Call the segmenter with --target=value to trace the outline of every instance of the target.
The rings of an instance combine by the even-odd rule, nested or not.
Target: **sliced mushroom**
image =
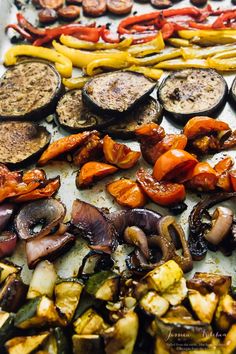
[[[78,199],[73,202],[71,223],[78,229],[89,242],[91,248],[95,250],[101,251],[109,254],[114,251],[118,244],[117,239],[117,233],[113,224],[109,221],[104,213],[100,210],[94,206]]]
[[[13,214],[15,209],[15,207],[13,203],[4,203],[0,205],[0,233],[3,229],[4,230]]]
[[[18,234],[21,239],[25,240],[29,240],[35,237],[42,237],[47,235],[51,233],[54,227],[58,225],[64,218],[66,213],[66,209],[64,205],[60,202],[55,199],[51,198],[50,199],[40,200],[32,202],[26,205],[20,210],[15,219],[15,227]],[[40,228],[38,232],[36,228]]]
[[[124,239],[127,243],[132,244],[139,248],[147,260],[148,260],[150,256],[149,253],[149,249],[146,235],[145,234],[141,229],[136,226],[129,226],[131,227],[127,227],[124,232]]]
[[[226,237],[230,230],[233,222],[233,217],[234,215],[232,210],[228,208],[220,206],[221,207],[216,208],[213,214],[212,219],[212,227],[204,236],[207,241],[215,245],[217,245]]]

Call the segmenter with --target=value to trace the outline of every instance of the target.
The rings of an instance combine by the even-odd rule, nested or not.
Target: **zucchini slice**
[[[11,354],[29,354],[31,353],[42,345],[48,337],[49,336],[49,332],[43,332],[43,333],[36,335],[21,337],[16,337],[6,342],[5,347],[6,348],[8,353]]]
[[[118,115],[131,110],[144,100],[153,91],[156,86],[156,82],[139,73],[127,71],[116,71],[99,75],[98,75],[87,82],[83,89],[83,100],[91,109],[105,113]]]
[[[142,297],[139,304],[142,310],[143,310],[149,315],[153,315],[159,317],[163,316],[167,311],[169,307],[169,302],[154,291],[149,291],[146,295]]]
[[[22,268],[20,266],[16,265],[13,263],[7,260],[1,260],[0,263],[0,283],[1,283],[11,274],[15,273],[19,273],[20,272]]]
[[[135,130],[144,124],[148,124],[154,122],[160,124],[162,119],[162,107],[160,103],[152,97],[148,97],[143,103],[143,104],[139,106],[130,112],[122,116],[122,119],[115,122],[107,127],[106,131],[109,135],[120,138],[127,139],[133,138],[135,135]]]
[[[73,323],[75,330],[76,333],[82,335],[87,334],[85,335],[96,334],[100,334],[104,332],[104,330],[108,327],[106,323],[105,323],[103,319],[94,309],[91,308],[86,311]]]
[[[208,293],[213,292],[217,294],[218,295],[222,295],[227,294],[230,290],[232,284],[232,280],[231,276],[228,276],[214,273],[196,272],[193,278],[189,280],[187,280],[187,286],[188,288],[197,290],[202,294],[204,295]]]
[[[30,300],[24,305],[20,309],[16,314],[15,321],[15,326],[18,328],[25,329],[33,327],[41,327],[45,325],[55,325],[66,326],[66,321],[60,317],[52,300],[44,296],[41,297],[35,298]]]
[[[61,77],[54,67],[46,62],[35,60],[26,60],[8,69],[3,75],[0,80],[0,119],[9,120],[32,120],[41,119],[54,112],[55,107],[62,91]]]
[[[53,264],[46,260],[45,261],[41,261],[36,267],[34,271],[30,282],[29,289],[27,295],[27,299],[31,299],[40,296],[44,295],[50,298],[52,298],[57,278],[57,274],[55,270],[55,268]]]
[[[73,317],[77,307],[80,300],[80,296],[83,289],[83,284],[82,284],[76,279],[66,279],[64,280],[63,280],[55,286],[55,302],[56,306],[60,311],[60,312],[66,316],[68,322],[70,322],[71,321]]]
[[[232,324],[235,323],[236,319],[236,301],[228,294],[222,296],[221,297],[218,304],[215,315],[215,322],[217,329],[218,329],[222,331],[227,332]]]
[[[50,141],[51,135],[46,129],[45,127],[29,122],[10,121],[0,123],[0,163],[6,164],[12,166],[16,166],[26,164],[31,162],[37,158],[43,151],[48,145]]]
[[[67,92],[61,97],[57,105],[56,110],[56,122],[64,129],[69,131],[78,132],[86,130],[90,130],[95,129],[99,130],[111,124],[115,121],[115,118],[111,116],[106,116],[91,112],[88,108],[83,102],[82,97],[82,90],[75,89]]]
[[[186,69],[184,70],[175,72],[167,77],[160,86],[158,92],[158,96],[167,114],[174,119],[180,124],[185,124],[188,119],[195,116],[213,116],[217,114],[226,102],[228,90],[227,84],[224,78],[213,69]]]
[[[70,353],[70,349],[69,346],[68,341],[63,331],[60,327],[56,327],[56,328],[50,330],[50,335],[43,346],[43,350],[47,353],[52,354],[66,354]]]
[[[27,287],[16,273],[13,273],[8,276],[3,286],[0,291],[0,306],[3,311],[14,312],[16,312],[25,300],[27,291]]]
[[[73,346],[73,354],[100,354],[104,354],[103,345],[101,338],[99,335],[74,335],[72,336]]]
[[[192,309],[200,321],[201,320],[202,322],[209,323],[210,324],[213,318],[218,302],[219,298],[214,292],[204,295],[203,295],[196,290],[190,289],[188,294],[188,298],[190,302]]]
[[[232,85],[230,89],[230,99],[234,108],[236,108],[236,76],[233,81]]]
[[[14,327],[14,319],[15,315],[13,313],[3,312],[5,311],[0,311],[0,347],[3,346],[6,341],[10,338],[11,338],[15,330]]]
[[[100,272],[95,274],[90,277],[86,285],[86,291],[90,294],[94,296],[95,298],[106,301],[114,301],[117,295],[119,286],[119,275],[111,271],[102,271]]]

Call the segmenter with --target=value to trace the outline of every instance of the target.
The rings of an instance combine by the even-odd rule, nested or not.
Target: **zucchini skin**
[[[236,110],[236,93],[234,93],[234,91],[236,92],[236,75],[231,86],[229,94],[229,100],[234,109]]]
[[[14,325],[14,321],[15,315],[16,314],[10,313],[8,318],[0,329],[0,348],[4,345],[6,341],[12,337],[15,331]]]
[[[193,112],[191,113],[179,113],[170,111],[165,108],[165,105],[161,97],[160,93],[162,89],[170,78],[171,74],[165,78],[159,87],[157,94],[159,100],[163,106],[164,112],[169,119],[172,120],[179,125],[185,125],[190,118],[197,116],[209,116],[214,118],[215,116],[219,115],[225,104],[227,100],[228,94],[228,86],[225,80],[222,75],[222,79],[224,82],[224,91],[221,98],[218,103],[214,105],[211,109]],[[200,69],[207,72],[209,69]]]
[[[22,120],[36,121],[41,120],[45,118],[49,115],[53,113],[54,113],[57,103],[60,97],[63,93],[65,89],[62,83],[61,77],[59,73],[57,71],[54,66],[45,60],[39,60],[35,59],[33,60],[25,60],[23,63],[26,63],[35,62],[47,64],[54,72],[57,78],[58,83],[53,97],[48,103],[41,107],[34,110],[23,115],[15,115],[10,116],[6,115],[0,115],[0,121],[3,120],[8,120],[6,121],[13,120],[24,121]],[[7,70],[13,70],[13,66],[12,68],[8,68]],[[0,77],[0,82],[1,84],[1,80],[5,74],[5,72],[2,77],[1,79]],[[19,63],[15,65],[18,65],[22,64],[22,62]]]
[[[153,81],[153,83],[152,87],[148,90],[141,96],[135,100],[134,101],[134,102],[129,105],[128,109],[121,112],[113,109],[104,109],[97,104],[90,96],[87,92],[87,86],[92,82],[93,78],[87,82],[84,87],[82,91],[82,96],[84,101],[91,110],[97,112],[101,112],[102,114],[113,115],[117,116],[118,117],[122,117],[123,114],[130,111],[144,101],[152,92],[155,88],[156,87],[156,83],[151,79],[147,79],[151,82]],[[138,77],[136,78],[144,76],[142,74],[138,73],[132,73],[132,74],[137,76]],[[101,74],[95,77],[97,78],[98,77],[102,78],[104,76],[108,74],[106,72],[105,74]],[[122,73],[125,71],[118,71],[115,73],[120,74],[118,73]]]

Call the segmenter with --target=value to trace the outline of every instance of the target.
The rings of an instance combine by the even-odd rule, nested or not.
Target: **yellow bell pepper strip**
[[[236,48],[235,50],[227,51],[217,54],[216,55],[212,57],[207,59],[208,64],[213,68],[220,71],[232,71],[236,69]]]
[[[71,78],[63,78],[62,83],[63,81],[63,85],[69,89],[82,89],[87,81],[91,78],[90,77],[82,76],[81,77]]]
[[[129,67],[125,70],[130,71],[137,72],[142,74],[154,80],[159,80],[163,73],[163,71],[158,69],[146,67],[138,66],[137,66],[134,65]]]
[[[159,51],[164,49],[165,47],[165,43],[162,36],[162,33],[159,31],[156,37],[156,38],[149,42],[141,44],[133,45],[130,47],[129,47],[127,51],[133,56],[141,57],[152,54],[152,53],[156,53]]]
[[[190,40],[195,43],[207,45],[223,44],[232,43],[236,42],[236,30],[234,29],[224,29],[222,30],[182,30],[178,31],[178,35],[182,38]]]
[[[130,63],[135,65],[142,66],[149,66],[154,65],[158,63],[163,61],[181,56],[181,49],[169,49],[152,56],[148,56],[143,58],[135,58],[133,57],[128,59]]]
[[[19,45],[11,47],[5,54],[4,59],[4,64],[7,66],[15,65],[17,61],[17,56],[27,56],[39,58],[48,60],[55,63],[56,68],[62,77],[71,77],[72,73],[72,64],[71,60],[67,57],[56,51],[52,49],[41,47],[35,47],[31,45]]]
[[[209,68],[209,63],[204,59],[195,59],[183,60],[182,58],[178,58],[178,59],[169,60],[158,63],[160,64],[155,65],[155,68],[170,70],[179,70],[189,68]]]
[[[198,47],[194,48],[195,47],[189,48],[181,48],[182,54],[182,55],[185,60],[190,59],[196,58],[197,59],[202,59],[207,58],[226,51],[236,49],[236,44],[227,44],[223,45],[218,45],[218,46],[202,48]]]
[[[169,38],[167,41],[168,45],[169,43],[170,45],[178,48],[183,47],[190,47],[192,45],[189,40],[180,38]]]
[[[87,75],[92,76],[96,75],[102,72],[102,68],[122,69],[127,67],[128,66],[128,62],[125,60],[110,58],[109,57],[105,58],[97,59],[91,62],[87,65],[86,70]]]
[[[94,51],[95,50],[119,49],[119,50],[123,49],[127,49],[132,43],[132,38],[127,38],[118,43],[105,43],[99,42],[95,43],[78,39],[75,37],[67,35],[61,35],[60,38],[60,42],[64,45],[71,48],[78,49],[82,49]]]
[[[77,49],[69,48],[55,41],[52,42],[53,46],[56,51],[62,54],[71,60],[73,64],[73,66],[81,68],[87,67],[88,64],[95,60],[99,59],[110,58],[110,59],[127,61],[130,56],[129,52],[116,50],[110,51],[97,51],[93,52],[85,51]]]

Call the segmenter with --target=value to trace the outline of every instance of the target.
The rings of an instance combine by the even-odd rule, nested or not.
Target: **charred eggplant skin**
[[[157,84],[153,80],[146,78],[142,74],[125,71],[119,71],[98,75],[87,82],[84,87],[82,92],[84,101],[87,105],[92,111],[99,112],[110,115],[123,116],[124,112],[128,112],[135,108],[140,103],[144,101],[146,97],[148,97],[155,88]],[[146,83],[150,83],[149,84],[145,91],[144,89],[142,94],[137,94],[135,98],[125,105],[127,106],[118,108],[120,109],[110,108],[111,103],[109,103],[109,99],[107,97],[107,102],[105,103],[103,108],[95,99],[93,99],[92,95],[94,91],[93,85],[95,85],[96,81],[100,79],[99,88],[100,92],[106,92],[110,91],[105,89],[102,86],[102,82],[103,78],[107,79],[108,75],[112,77],[112,75],[118,76],[116,80],[111,79],[110,83],[111,83],[109,88],[114,85],[114,84],[117,79],[123,77],[124,75],[127,76],[122,83],[123,86],[127,85],[127,90],[128,88],[131,92],[134,87],[129,87],[128,84],[130,81],[130,77],[134,77],[138,87],[138,81],[146,79]],[[112,97],[111,101],[118,101],[123,102],[122,96],[118,95],[116,97]],[[142,87],[143,89],[144,82],[140,86],[140,91]],[[128,93],[126,90],[126,96]]]
[[[64,91],[64,87],[62,83],[60,75],[54,67],[54,66],[49,63],[46,61],[41,60],[37,60],[33,59],[35,60],[26,60],[17,64],[13,67],[7,69],[7,70],[3,75],[0,80],[0,87],[3,83],[3,81],[5,76],[7,72],[13,72],[14,69],[18,66],[26,64],[35,63],[43,64],[48,66],[48,69],[52,71],[55,76],[55,78],[57,82],[56,86],[54,89],[53,97],[45,104],[33,110],[21,115],[21,114],[17,115],[1,114],[0,112],[0,120],[28,120],[32,121],[41,120],[55,111],[56,105],[60,97],[63,93]]]
[[[175,72],[166,77],[163,81],[159,87],[158,92],[158,98],[163,106],[164,111],[167,117],[175,121],[178,125],[184,125],[191,118],[195,116],[214,116],[218,115],[223,108],[226,102],[228,95],[228,87],[226,82],[224,78],[218,73],[212,69],[186,69],[188,70],[183,70]],[[193,73],[196,77],[198,81],[198,85],[202,85],[201,84],[198,77],[196,72],[200,70],[204,76],[204,72],[206,73],[206,77],[211,75],[213,76],[215,75],[222,82],[223,90],[218,101],[213,106],[208,109],[201,109],[201,106],[197,111],[189,113],[174,112],[174,111],[167,108],[165,103],[166,99],[163,99],[164,95],[162,97],[162,91],[169,81],[173,79],[179,75],[180,76],[186,71]],[[173,94],[177,97],[182,94],[179,89],[178,92],[174,90]],[[180,98],[177,100],[181,100],[181,96]],[[188,75],[189,76],[192,74]]]
[[[230,89],[229,96],[230,102],[236,111],[236,75],[233,81],[232,85]]]

